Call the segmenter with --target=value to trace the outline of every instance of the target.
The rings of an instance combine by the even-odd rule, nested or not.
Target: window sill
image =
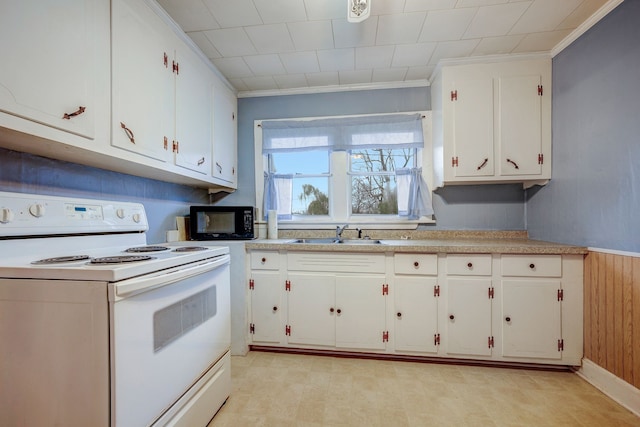
[[[436,223],[434,219],[428,217],[424,217],[418,220],[379,220],[353,219],[343,222],[339,222],[324,220],[278,220],[278,228],[284,230],[333,230],[338,226],[342,226],[348,224],[350,228],[386,229],[393,230],[415,230],[421,224],[431,224]],[[257,224],[266,224],[266,222],[258,222]]]

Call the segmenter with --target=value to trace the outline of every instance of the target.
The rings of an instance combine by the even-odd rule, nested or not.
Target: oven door
[[[111,350],[111,423],[120,427],[150,425],[177,400],[212,366],[228,351],[230,344],[230,296],[229,255],[207,261],[112,284],[110,290]]]

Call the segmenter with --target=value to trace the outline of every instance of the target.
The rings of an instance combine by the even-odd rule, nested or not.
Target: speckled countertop
[[[371,230],[371,240],[380,240],[381,244],[367,243],[349,244],[295,243],[295,240],[302,238],[323,238],[335,236],[335,233],[323,231],[313,232],[308,231],[302,232],[290,231],[280,231],[279,239],[254,240],[246,243],[246,248],[252,250],[285,250],[310,251],[355,252],[365,253],[380,252],[444,253],[492,253],[515,254],[586,254],[588,248],[528,239],[525,231],[415,231],[400,233],[389,230]],[[345,231],[344,238],[350,239],[356,238]]]

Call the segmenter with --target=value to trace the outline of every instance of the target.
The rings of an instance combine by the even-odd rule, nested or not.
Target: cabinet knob
[[[339,309],[336,310],[337,314],[341,314],[341,309],[337,308]]]
[[[400,312],[398,312],[397,315],[398,318],[401,318],[402,317],[402,313]]]
[[[329,313],[334,313],[335,310],[332,306],[329,311],[331,312]]]
[[[535,264],[531,263],[530,265],[529,263],[529,268],[531,269],[535,269]]]
[[[456,317],[452,314],[448,316],[450,317],[449,318],[450,320],[454,320],[455,318]]]
[[[415,268],[418,268],[419,266],[419,262],[417,261],[416,260],[413,264]]]
[[[473,267],[473,263],[469,262],[468,261],[467,266],[468,268],[472,268]]]
[[[509,316],[505,317],[505,321],[508,322],[512,321],[511,320],[511,318],[512,317]]]
[[[274,305],[273,310],[275,313],[278,309],[278,307],[276,306],[275,307]]]
[[[264,256],[261,260],[262,265],[263,264],[266,263],[266,259]]]

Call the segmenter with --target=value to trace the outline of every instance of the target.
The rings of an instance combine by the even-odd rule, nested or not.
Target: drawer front
[[[503,255],[501,263],[502,273],[503,276],[536,277],[562,277],[562,255]]]
[[[492,273],[492,258],[490,254],[456,254],[452,255],[447,255],[447,275],[462,275],[485,276],[490,276]]]
[[[395,274],[420,275],[437,275],[437,261],[438,259],[436,254],[394,254],[394,270]]]
[[[278,270],[280,266],[280,256],[278,252],[274,251],[252,251],[250,254],[250,259],[251,269],[256,270]]]
[[[287,252],[287,265],[288,271],[306,271],[329,272],[366,273],[385,273],[386,267],[384,254],[364,254],[342,253],[314,252]]]

